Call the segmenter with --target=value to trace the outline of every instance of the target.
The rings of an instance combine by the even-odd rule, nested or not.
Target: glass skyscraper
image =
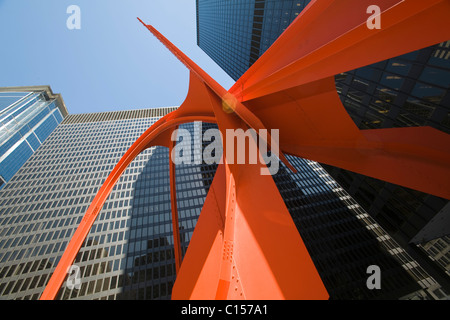
[[[450,134],[450,40],[436,45],[341,74],[335,76],[336,89],[344,106],[356,124],[361,129],[385,128],[415,126],[430,126]],[[428,233],[426,237],[422,237],[424,229],[437,230],[432,224],[439,224],[440,219],[434,219],[439,212],[450,210],[449,200],[444,199],[337,168],[323,165],[327,171],[396,241],[435,276],[450,291],[450,226],[446,227],[446,232],[436,233]],[[197,44],[206,53],[236,81],[270,46],[311,1],[277,0],[249,0],[243,1],[197,0]],[[231,20],[223,12],[230,12]],[[438,263],[431,257],[439,257]],[[245,8],[242,15],[238,13]],[[441,249],[437,249],[434,243]]]
[[[361,207],[322,167],[319,163],[293,156],[286,156],[299,173],[293,174],[283,165],[273,178],[329,294],[331,299],[343,299],[347,300],[370,299],[443,299],[446,295],[437,282]],[[367,267],[373,265],[378,266],[382,272],[382,285],[380,290],[369,290],[366,285],[367,277]]]
[[[291,1],[293,0],[230,0],[226,1],[216,0],[196,0],[197,16],[197,45],[207,54],[235,80],[239,78],[279,36],[308,4],[310,0]]]
[[[341,74],[335,77],[337,90],[341,100],[349,114],[360,129],[368,129],[419,126],[430,126],[450,135],[450,40],[442,43]],[[448,288],[450,287],[450,226],[442,228],[442,219],[435,219],[440,211],[448,212],[450,205],[448,200],[334,167],[325,166],[326,169],[393,237],[429,270]],[[433,252],[434,243],[442,248],[439,255]],[[440,225],[439,232],[429,232],[425,234],[424,230],[437,230],[436,225]]]
[[[63,119],[67,114],[67,110],[60,95],[52,93],[50,87],[40,86],[38,87],[18,87],[0,88],[0,189],[7,183],[27,160],[39,147]]]

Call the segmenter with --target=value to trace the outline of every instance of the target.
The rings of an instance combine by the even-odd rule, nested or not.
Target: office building
[[[349,114],[360,129],[392,128],[414,126],[430,126],[450,135],[450,55],[448,50],[450,41],[442,43],[336,76],[336,87],[342,102]],[[447,248],[450,242],[450,224],[437,219],[438,215],[443,215],[450,210],[449,200],[441,198],[344,170],[325,166],[327,170],[395,239],[434,274],[448,289],[450,279],[447,272],[450,261],[450,254],[444,254],[439,264],[433,257],[434,253],[429,250],[432,246],[429,241],[444,243]],[[448,265],[443,267],[442,263]]]
[[[64,118],[67,114],[67,110],[61,97],[61,95],[53,93],[50,87],[46,86],[35,86],[33,87],[14,87],[0,88],[0,189],[7,183],[27,160],[39,147]]]
[[[430,126],[450,134],[450,52],[450,40],[436,45],[341,74],[335,76],[336,89],[344,106],[356,124],[361,129],[371,129],[416,126]],[[443,255],[439,264],[432,258],[433,254],[424,248],[432,247],[426,242],[438,239],[447,246],[449,242],[450,223],[442,224],[442,220],[436,218],[439,213],[443,216],[450,211],[450,205],[448,200],[399,186],[341,169],[324,165],[327,171],[396,241],[435,276],[450,291],[450,279],[447,272],[450,259],[449,252]],[[197,44],[236,81],[271,45],[310,2],[287,0],[211,1],[197,0]],[[246,13],[238,14],[242,10]]]
[[[274,176],[274,180],[326,288],[332,300],[387,299],[446,299],[446,294],[439,285],[375,220],[316,162],[292,156],[286,156],[299,173],[293,174],[282,164],[279,172]],[[367,268],[373,265],[378,266],[382,272],[382,283],[380,291],[367,289]]]
[[[65,119],[11,180],[0,193],[0,299],[38,299],[70,239],[99,188],[124,153],[143,132],[162,116],[176,108],[165,108],[73,115],[69,115]],[[74,263],[81,281],[79,289],[63,284],[57,299],[168,299],[175,279],[169,184],[169,160],[168,149],[161,147],[153,147],[141,153],[124,172],[101,211]],[[197,165],[179,164],[177,168],[177,192],[182,254],[186,249],[216,167]],[[192,130],[194,124],[187,124],[182,127]]]
[[[232,78],[236,80],[261,56],[307,5],[311,0],[290,1],[282,0],[232,0],[228,1],[218,0],[196,0],[197,24],[197,44],[208,55]]]

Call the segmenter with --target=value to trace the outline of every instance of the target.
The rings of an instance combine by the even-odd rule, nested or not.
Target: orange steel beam
[[[233,96],[229,94],[226,90],[202,69],[151,25],[147,25],[139,18],[137,18],[141,23],[179,59],[190,71],[191,73],[195,75],[209,87],[215,94],[221,98],[223,107],[225,109],[229,112],[233,112],[237,114],[239,118],[243,120],[246,124],[257,132],[262,129],[267,129],[256,115],[250,111]],[[280,159],[291,171],[296,172],[296,170],[289,162],[286,158],[283,153],[279,154]],[[270,147],[272,140],[268,132],[266,142]],[[278,149],[278,146],[274,145],[272,147]]]
[[[331,165],[389,182],[445,198],[450,198],[450,135],[429,127],[418,127],[366,130],[359,130],[344,108],[336,91],[333,77],[325,79],[265,96],[244,103],[271,129],[279,127],[280,147],[285,153]],[[289,117],[279,116],[289,114]]]
[[[246,72],[228,92],[154,28],[141,22],[190,70],[190,87],[186,99],[178,109],[160,119],[139,138],[121,159],[97,194],[65,251],[41,298],[46,299],[54,298],[103,204],[123,171],[139,152],[153,145],[171,147],[170,134],[173,127],[186,122],[202,121],[217,123],[226,140],[226,129],[280,129],[280,159],[293,170],[283,153],[291,154],[322,162],[444,197],[450,198],[450,166],[449,135],[427,127],[372,130],[359,130],[345,111],[334,87],[333,75],[450,39],[449,1],[389,0],[313,0],[308,6],[265,54]],[[265,164],[231,164],[225,159],[219,166],[173,288],[173,299],[199,298],[204,299],[327,299],[328,295],[275,185],[272,178],[258,174]],[[379,5],[382,10],[382,30],[368,30],[365,26],[367,5]],[[257,142],[250,139],[247,149]],[[170,192],[176,192],[173,180]],[[225,155],[227,143],[223,141]]]
[[[450,198],[450,136],[434,129],[424,127],[418,128],[382,129],[370,131],[358,129],[343,107],[335,88],[334,75],[450,39],[450,20],[446,18],[450,12],[450,2],[445,0],[422,1],[418,0],[353,1],[349,0],[323,0],[311,2],[270,48],[248,70],[229,91],[263,122],[268,129],[276,128],[280,130],[280,147],[283,152],[335,166],[444,198]],[[382,29],[371,30],[366,27],[366,7],[375,4],[381,8]]]
[[[386,0],[382,1],[366,0],[313,0],[262,56],[242,76],[229,91],[242,102],[303,84],[312,82],[361,67],[445,41],[449,40],[450,21],[446,18],[450,11],[450,2],[446,0],[431,0],[427,1],[415,0]],[[366,22],[369,16],[365,10],[371,5],[378,5],[381,10],[381,29],[367,29]]]
[[[181,264],[182,260],[180,239],[177,204],[176,187],[176,169],[175,162],[171,161],[172,153],[173,149],[175,145],[175,140],[169,144],[169,149],[170,183],[170,191],[172,220],[172,224],[174,244],[174,251],[175,259],[176,273],[178,274]],[[174,131],[179,127],[177,126],[172,130]]]

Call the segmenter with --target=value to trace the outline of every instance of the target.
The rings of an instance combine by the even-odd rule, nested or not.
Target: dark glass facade
[[[449,52],[450,40],[442,43],[341,74],[336,76],[336,87],[342,102],[349,114],[360,129],[368,129],[423,126],[429,126],[450,134],[450,56]],[[449,236],[438,233],[418,242],[416,237],[430,223],[439,211],[449,204],[448,200],[334,167],[324,166],[327,170],[369,213],[373,217],[412,255],[419,261],[449,290],[450,286],[450,269]],[[437,262],[434,253],[426,248],[431,248],[435,242],[442,243],[445,248],[442,252],[442,260]]]
[[[310,0],[293,1],[273,0],[250,0],[246,1],[236,0],[223,1],[213,0],[197,0],[197,44],[204,51],[236,81],[278,37],[289,25],[294,18],[303,10]]]
[[[137,300],[150,299],[170,299],[172,287],[176,278],[174,256],[169,179],[169,153],[167,148],[157,147],[136,181],[134,197],[132,204],[130,235],[126,251],[126,259],[123,289],[117,299]],[[176,188],[181,250],[182,258],[186,252],[207,193],[217,166],[210,166],[204,163],[200,164],[183,164],[176,164]],[[201,139],[201,135],[194,136],[194,126],[199,126],[199,123],[182,124],[179,128],[189,130],[192,134],[192,139]],[[181,144],[188,145],[192,150],[191,158],[192,162],[200,155],[195,153],[190,141],[180,141]],[[202,127],[203,131],[212,125],[203,123]]]
[[[197,33],[197,43],[208,55],[214,55],[216,62],[230,74],[233,78],[242,73],[248,68],[251,45],[255,1],[245,1],[233,0],[226,3],[218,1],[197,0],[197,30],[204,30],[206,31]],[[227,23],[237,26],[231,31],[226,28]],[[237,61],[232,65],[227,61]]]
[[[417,126],[430,126],[450,134],[449,118],[450,106],[450,63],[448,51],[449,41],[438,45],[426,48],[336,76],[336,86],[341,99],[348,112],[360,129],[366,129]],[[433,216],[447,204],[448,200],[440,198],[339,169],[327,167],[328,171],[360,201],[369,212],[373,216],[400,242],[405,245],[428,223]]]
[[[336,76],[336,87],[343,103],[357,125],[362,129],[402,127],[415,126],[430,126],[445,132],[450,133],[449,111],[450,96],[449,92],[450,84],[450,57],[449,50],[450,40],[443,43],[416,51]]]
[[[431,126],[442,131],[449,133],[450,113],[450,97],[449,93],[450,79],[450,40],[436,45],[341,74],[335,76],[337,91],[344,106],[358,127],[364,129],[416,126]],[[411,240],[430,222],[433,217],[450,202],[447,200],[357,174],[337,168],[324,165],[324,167],[372,217],[410,253],[424,265],[450,291],[450,255],[448,248],[449,238],[445,237],[431,241],[441,243],[445,248],[439,252],[443,261],[438,264],[429,257],[436,255],[425,248],[433,247],[432,243],[412,244]],[[229,1],[208,1],[208,7],[199,0],[197,9],[199,22],[197,33],[199,38],[198,45],[236,81],[247,69],[240,67],[241,73],[236,72],[236,66],[251,65],[259,56],[263,54],[307,5],[310,1],[281,0],[277,1],[261,1],[259,14],[262,18],[258,25],[263,32],[252,29],[251,37],[261,39],[251,43],[254,52],[248,52],[247,46],[240,46],[240,40],[235,37],[235,29],[240,30],[239,22],[229,21],[213,10],[213,5],[232,8]],[[247,52],[244,58],[235,57],[225,60],[218,58],[223,40],[209,33],[220,35],[226,34],[229,48]],[[214,29],[203,25],[209,19],[204,16],[214,17]],[[255,1],[240,1],[242,6],[245,2],[252,6]]]
[[[322,167],[319,163],[291,156],[286,156],[299,173],[293,174],[283,165],[274,178],[276,184],[318,271],[331,299],[343,300],[392,299],[427,298],[437,299],[444,298],[445,294],[431,276],[413,259],[399,245]],[[367,267],[371,265],[377,265],[382,271],[382,285],[380,290],[371,290],[367,288]]]

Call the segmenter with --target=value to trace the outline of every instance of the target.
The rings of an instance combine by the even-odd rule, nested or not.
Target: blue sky
[[[235,82],[196,45],[196,29],[195,0],[69,0],[0,0],[0,37],[2,45],[0,51],[0,87],[11,86],[50,85],[54,93],[61,93],[70,114],[181,105],[185,98],[188,90],[189,72],[136,18],[140,17],[146,24],[151,24],[227,89]],[[78,5],[81,11],[81,30],[71,30],[67,28],[66,21],[71,15],[65,12],[70,5]]]

